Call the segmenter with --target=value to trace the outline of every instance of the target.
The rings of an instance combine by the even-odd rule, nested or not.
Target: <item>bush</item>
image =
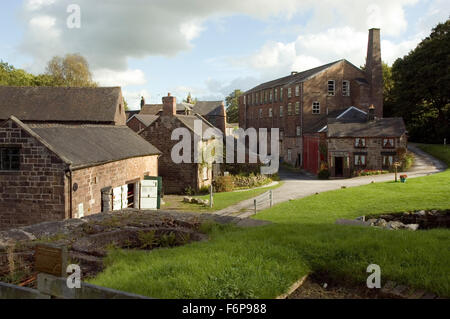
[[[234,187],[233,178],[232,176],[221,176],[217,178],[214,183],[216,193],[217,192],[228,192],[232,191]]]
[[[354,177],[367,176],[380,175],[384,174],[388,174],[390,172],[386,170],[371,170],[365,169],[367,170],[362,170],[354,171],[353,174]]]
[[[330,175],[331,175],[329,171],[330,170],[325,169],[320,171],[319,170],[318,178],[322,180],[325,180],[329,179]]]
[[[273,181],[272,180],[272,179],[260,174],[256,175],[255,174],[251,174],[248,176],[244,176],[240,175],[236,176],[233,176],[233,183],[235,188],[252,188],[262,186],[268,184]]]

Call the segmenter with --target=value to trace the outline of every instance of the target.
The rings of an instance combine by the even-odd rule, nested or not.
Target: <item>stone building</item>
[[[163,152],[158,164],[159,170],[159,174],[163,179],[163,189],[165,194],[179,194],[184,193],[188,189],[196,191],[203,187],[210,185],[213,177],[211,165],[195,163],[194,153],[196,148],[199,150],[213,142],[213,138],[200,138],[196,147],[195,144],[194,134],[198,136],[195,130],[195,123],[200,124],[199,128],[202,136],[209,128],[214,129],[214,127],[200,116],[196,115],[179,115],[176,111],[176,98],[169,94],[168,96],[163,98],[163,110],[160,116],[147,127],[139,133],[144,138]],[[191,163],[175,163],[172,158],[172,151],[179,140],[172,140],[172,134],[176,128],[185,128],[190,132],[191,146],[189,157]]]
[[[388,170],[392,169],[393,165],[399,158],[400,153],[406,152],[407,144],[407,138],[405,125],[402,118],[376,118],[372,113],[374,109],[370,109],[366,119],[360,120],[354,119],[350,120],[342,119],[330,119],[326,129],[327,160],[331,177],[351,177],[353,172],[363,170]]]
[[[243,94],[240,99],[239,112],[239,126],[245,129],[252,127],[257,128],[280,128],[280,155],[282,160],[296,166],[304,166],[304,137],[315,132],[326,124],[329,117],[342,112],[352,106],[367,112],[370,105],[375,105],[378,118],[383,117],[383,84],[380,39],[380,29],[370,29],[369,36],[366,67],[364,71],[344,59],[302,72],[292,72],[291,75],[261,84]]]
[[[225,106],[223,101],[198,101],[194,104],[192,100],[188,100],[189,103],[183,102],[176,104],[176,115],[191,115],[200,116],[211,124],[216,127],[225,135],[227,126],[226,121],[226,113]],[[139,119],[133,118],[136,114],[149,116],[148,115],[158,116],[162,114],[163,110],[163,104],[145,104],[144,98],[141,99],[141,111],[132,111],[128,112],[130,116],[129,117],[127,123],[133,130],[141,126],[145,122],[144,118],[138,123]]]
[[[160,151],[126,126],[120,88],[75,89],[61,88],[10,88],[0,87],[0,136],[0,229],[22,226],[47,221],[75,218],[110,210],[139,206],[139,185],[145,176],[157,176]]]

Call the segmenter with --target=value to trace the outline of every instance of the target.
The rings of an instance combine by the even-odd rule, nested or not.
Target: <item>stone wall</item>
[[[132,184],[144,179],[144,176],[158,176],[158,156],[154,155],[152,156],[140,157],[132,158],[74,171],[72,177],[72,185],[77,184],[77,190],[72,192],[73,213],[73,217],[79,217],[79,212],[80,204],[82,204],[84,216],[100,213],[102,210],[102,189],[107,188],[114,188],[129,184]]]
[[[355,160],[354,162],[355,153],[366,153],[366,165],[363,169],[375,170],[379,170],[383,169],[382,162],[383,157],[382,153],[396,153],[398,148],[406,148],[407,144],[407,139],[405,135],[399,138],[395,138],[395,148],[383,148],[383,138],[374,138],[366,137],[366,147],[362,148],[355,148],[355,138],[327,138],[328,148],[328,161],[333,177],[334,175],[334,157],[347,157],[349,158],[344,160],[348,162],[343,167],[349,170],[344,174],[344,177],[350,177],[351,172],[360,168],[354,166]]]
[[[212,177],[212,170],[208,169],[208,180],[202,180],[201,169],[198,164],[194,163],[193,150],[194,152],[194,135],[191,131],[191,152],[190,157],[192,163],[183,163],[177,164],[172,161],[171,153],[173,148],[179,141],[171,141],[172,132],[178,128],[186,128],[181,121],[174,116],[160,116],[155,122],[144,130],[140,135],[143,137],[162,152],[158,165],[159,169],[159,175],[163,180],[163,190],[164,194],[183,194],[187,188],[191,188],[196,191],[201,187],[210,185]]]
[[[24,226],[46,221],[60,220],[66,218],[65,209],[68,205],[65,196],[65,184],[64,184],[66,165],[54,154],[34,138],[11,121],[6,121],[0,128],[0,147],[20,147],[20,171],[0,171],[0,229]]]

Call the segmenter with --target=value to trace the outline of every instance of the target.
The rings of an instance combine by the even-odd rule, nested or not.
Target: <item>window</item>
[[[284,100],[283,99],[283,88],[280,88],[280,101]]]
[[[330,96],[334,96],[335,94],[335,81],[333,80],[329,80],[328,83],[328,95]]]
[[[300,114],[300,102],[296,102],[295,107],[295,113],[296,115]]]
[[[292,96],[292,88],[289,87],[288,90],[288,98],[291,98]]]
[[[393,166],[394,162],[394,155],[392,154],[390,155],[383,155],[383,160],[382,165],[384,169],[389,168]]]
[[[366,139],[364,138],[356,138],[355,141],[355,148],[365,148],[366,146]]]
[[[288,103],[288,116],[292,115],[292,103]]]
[[[320,114],[320,102],[315,101],[314,103],[313,101],[312,110],[312,114]]]
[[[271,119],[273,115],[273,111],[272,108],[269,108],[269,116]]]
[[[268,96],[266,95],[268,95],[266,90],[265,92],[264,90],[264,103],[267,103]]]
[[[244,95],[243,100],[244,105],[247,105],[247,102],[246,104],[247,100],[247,97],[245,96]]]
[[[288,149],[287,154],[288,161],[291,161],[292,159],[292,150],[290,149]]]
[[[346,80],[343,81],[342,92],[343,96],[350,96],[350,82]]]
[[[365,167],[366,165],[366,155],[364,154],[355,154],[354,157],[354,161],[355,159],[354,165],[357,167]]]
[[[387,138],[383,139],[383,148],[394,148],[395,144],[394,146],[394,139],[392,138]]]
[[[302,127],[298,126],[296,128],[296,134],[297,136],[301,136],[301,128]]]
[[[275,89],[274,92],[274,101],[277,102],[278,100],[278,89]]]
[[[0,170],[5,171],[16,171],[20,170],[20,148],[0,148]]]
[[[279,113],[280,117],[283,117],[283,108],[284,110],[283,106],[280,106],[280,112]]]
[[[261,109],[259,109],[259,118],[262,118],[263,112],[263,110]]]
[[[273,91],[271,88],[270,93],[270,99],[269,99],[271,103],[273,100]]]
[[[300,86],[297,85],[295,88],[295,96],[298,97],[300,96]]]
[[[280,140],[283,140],[284,138],[284,131],[280,131]]]

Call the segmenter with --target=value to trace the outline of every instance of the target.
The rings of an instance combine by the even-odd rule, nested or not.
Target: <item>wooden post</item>
[[[400,163],[399,162],[395,162],[394,164],[395,174],[395,181],[397,184],[398,180],[398,175],[397,177],[398,172],[398,168],[400,165]]]
[[[273,192],[271,189],[269,194],[270,198],[270,207],[274,206],[273,205]]]
[[[213,202],[213,187],[214,186],[210,185],[210,208],[213,208],[214,203]]]
[[[254,213],[256,216],[257,212],[257,201],[255,198],[254,203]]]

